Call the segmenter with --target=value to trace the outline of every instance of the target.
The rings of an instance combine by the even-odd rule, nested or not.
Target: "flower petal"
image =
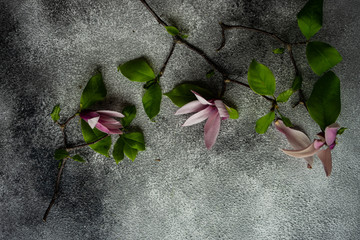
[[[99,116],[92,118],[87,120],[87,121],[89,125],[92,129],[95,127],[98,122],[100,118],[100,116]]]
[[[101,131],[108,134],[122,134],[122,131],[119,129],[118,128],[114,129],[110,129],[108,128],[104,125],[98,122],[96,125],[96,128]]]
[[[102,116],[114,117],[118,117],[121,118],[126,117],[123,114],[115,111],[105,110],[100,110],[95,112],[99,113]]]
[[[202,110],[188,118],[182,126],[190,126],[196,124],[205,120],[209,117],[210,113],[212,112],[214,108],[212,106],[208,106],[208,107]]]
[[[314,147],[314,142],[307,147],[303,149],[297,150],[286,150],[282,149],[283,152],[288,155],[291,156],[298,158],[303,158],[312,156],[319,151],[319,150]]]
[[[315,149],[319,149],[325,144],[324,141],[318,140],[314,140],[314,145]]]
[[[195,100],[186,104],[176,111],[175,115],[187,114],[188,113],[197,112],[202,110],[206,108],[207,106],[199,102],[201,101]]]
[[[215,144],[217,137],[219,133],[220,127],[220,121],[221,121],[219,113],[217,111],[213,111],[210,116],[205,125],[204,130],[204,134],[205,144],[208,149],[212,149],[210,148]]]
[[[80,117],[87,122],[89,119],[100,116],[99,114],[93,111],[83,111],[80,113]]]
[[[309,138],[302,132],[288,127],[280,120],[277,120],[275,123],[275,127],[282,133],[284,134],[288,141],[295,150],[297,150],[305,148],[311,144],[311,142]]]
[[[332,163],[331,150],[332,149],[328,148],[324,150],[320,150],[317,154],[317,155],[322,162],[326,175],[327,176],[329,176],[331,174],[332,168]]]
[[[332,145],[335,141],[337,133],[337,132],[340,127],[337,123],[333,123],[335,124],[332,124],[327,127],[326,126],[325,133],[325,137],[326,143],[328,146]]]
[[[194,94],[201,104],[206,105],[215,105],[211,103],[204,98],[199,94],[196,92],[192,90],[190,91]]]
[[[215,102],[214,102],[216,107],[217,107],[219,114],[223,121],[224,120],[229,118],[229,114],[226,108],[224,103],[220,100],[215,100]]]

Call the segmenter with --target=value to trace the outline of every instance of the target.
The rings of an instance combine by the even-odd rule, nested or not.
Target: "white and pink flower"
[[[325,131],[318,134],[319,139],[316,139],[311,143],[310,139],[303,133],[299,131],[285,126],[285,124],[281,120],[277,120],[275,124],[276,128],[285,135],[290,144],[293,146],[294,150],[281,150],[286,154],[298,158],[304,158],[308,163],[308,167],[311,168],[313,161],[313,156],[316,154],[319,158],[323,164],[326,176],[330,176],[332,169],[332,163],[331,150],[335,148],[336,142],[336,137],[338,130],[341,127],[336,123],[332,124],[326,127]],[[327,146],[326,150],[321,148],[326,145]]]
[[[182,126],[190,126],[201,122],[207,119],[204,129],[204,133],[205,145],[209,150],[215,144],[220,128],[220,124],[221,120],[225,120],[225,119],[229,118],[229,114],[226,108],[226,106],[221,100],[217,100],[213,99],[208,101],[204,98],[194,91],[191,92],[195,94],[197,99],[182,106],[175,114],[176,115],[186,114],[196,112],[196,113],[186,120]]]
[[[108,134],[121,134],[124,133],[120,130],[122,127],[121,123],[113,117],[121,118],[125,116],[124,115],[120,113],[115,111],[103,110],[99,110],[97,111],[84,111],[80,113],[80,117],[89,124],[89,125],[92,129],[96,128],[101,131]]]

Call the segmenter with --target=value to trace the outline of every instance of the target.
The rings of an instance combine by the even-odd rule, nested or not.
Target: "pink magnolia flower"
[[[275,124],[276,128],[285,135],[289,142],[294,148],[294,150],[281,150],[286,154],[298,158],[304,158],[308,163],[308,167],[311,168],[313,161],[313,157],[316,153],[323,165],[327,177],[331,174],[332,166],[331,150],[335,147],[336,143],[336,138],[337,132],[340,127],[337,123],[332,124],[326,127],[325,131],[318,134],[319,139],[316,139],[311,143],[310,139],[303,133],[285,126],[281,120],[277,120]],[[325,149],[321,149],[325,145],[328,147]]]
[[[100,110],[98,111],[84,111],[80,113],[80,117],[87,122],[92,129],[96,127],[99,130],[105,133],[110,134],[122,134],[122,131],[119,129],[123,127],[122,126],[120,122],[113,118],[116,117],[120,118],[124,117],[124,115],[120,113],[115,111],[104,110]]]
[[[226,108],[226,106],[221,100],[217,100],[213,99],[208,101],[204,98],[194,91],[191,92],[195,94],[197,99],[182,106],[174,115],[178,115],[196,112],[196,113],[186,120],[182,126],[190,126],[201,122],[208,119],[205,125],[204,129],[204,133],[205,145],[209,150],[215,144],[220,128],[220,124],[221,120],[225,120],[225,119],[229,118],[229,114]]]

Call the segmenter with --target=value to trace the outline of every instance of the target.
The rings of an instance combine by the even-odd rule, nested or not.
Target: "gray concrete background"
[[[262,98],[239,86],[229,85],[225,98],[237,106],[240,112],[240,119],[222,121],[221,131],[216,144],[211,151],[206,150],[203,140],[203,123],[185,128],[180,127],[188,116],[173,116],[177,109],[167,97],[163,98],[161,112],[154,123],[147,119],[141,104],[142,84],[129,82],[116,69],[118,64],[144,55],[158,72],[171,46],[171,38],[155,20],[139,1],[113,0],[53,0],[0,0],[1,49],[0,130],[0,239],[303,239],[360,239],[359,176],[359,72],[359,0],[340,1],[330,0],[324,3],[324,28],[313,38],[329,43],[338,49],[344,59],[334,70],[341,80],[342,110],[338,122],[349,129],[339,140],[339,144],[333,152],[333,174],[326,179],[320,161],[316,158],[313,170],[307,170],[305,162],[282,154],[279,148],[288,146],[286,141],[272,126],[264,136],[256,134],[254,128],[255,120],[265,114],[269,106]],[[173,0],[169,1],[149,0],[149,4],[168,22],[176,25],[189,35],[188,41],[200,47],[236,78],[245,81],[247,68],[253,58],[270,67],[277,78],[277,94],[289,87],[293,72],[288,55],[274,55],[271,50],[280,46],[273,40],[258,34],[236,30],[227,33],[228,41],[224,49],[216,53],[221,40],[218,22],[239,23],[274,32],[290,41],[302,41],[303,37],[297,27],[296,14],[307,0],[210,1]],[[126,104],[135,104],[139,113],[133,124],[142,129],[145,135],[147,150],[139,154],[135,162],[126,159],[117,166],[114,161],[84,149],[77,151],[89,161],[85,164],[69,161],[64,172],[59,199],[53,208],[45,224],[41,219],[51,198],[58,166],[52,152],[62,144],[61,132],[53,123],[49,115],[54,105],[59,103],[63,109],[61,114],[64,118],[76,112],[82,89],[97,67],[101,67],[109,97],[100,107],[121,111]],[[178,46],[160,83],[165,93],[182,81],[198,81],[216,88],[220,81],[219,75],[209,81],[203,76],[211,69],[201,58],[182,46]],[[319,130],[303,107],[291,108],[291,104],[283,104],[283,112],[312,138]],[[297,47],[294,53],[304,77],[305,95],[309,96],[316,77],[307,65],[304,47]],[[82,139],[77,121],[73,121],[68,130],[71,143],[80,143]],[[295,95],[290,102],[298,100]]]

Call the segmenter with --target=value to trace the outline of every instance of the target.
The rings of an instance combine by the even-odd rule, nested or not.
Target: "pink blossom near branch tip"
[[[337,132],[340,127],[337,123],[330,125],[325,129],[325,133],[322,132],[317,135],[321,139],[316,139],[311,143],[309,138],[303,133],[285,126],[281,120],[278,120],[275,125],[277,129],[285,135],[289,142],[294,148],[296,150],[281,150],[286,154],[298,158],[305,158],[311,167],[312,162],[312,158],[316,153],[322,163],[327,177],[331,174],[332,169],[332,165],[331,150],[335,147],[336,143],[336,138]],[[325,145],[329,147],[324,150],[320,149]],[[311,164],[310,161],[310,157],[311,159]]]
[[[122,127],[121,123],[113,117],[116,117],[120,118],[124,117],[124,115],[120,113],[115,111],[103,110],[100,110],[96,111],[84,111],[80,113],[80,117],[89,124],[89,125],[92,129],[96,128],[101,131],[108,134],[121,134],[124,133],[120,130]]]
[[[196,96],[197,100],[188,103],[178,109],[175,115],[179,115],[184,114],[196,112],[196,113],[186,120],[182,126],[190,126],[201,122],[207,119],[204,129],[204,135],[205,145],[210,150],[215,143],[220,130],[220,121],[229,118],[229,114],[226,109],[226,105],[220,100],[213,99],[208,101],[199,94],[194,91],[191,92]]]

